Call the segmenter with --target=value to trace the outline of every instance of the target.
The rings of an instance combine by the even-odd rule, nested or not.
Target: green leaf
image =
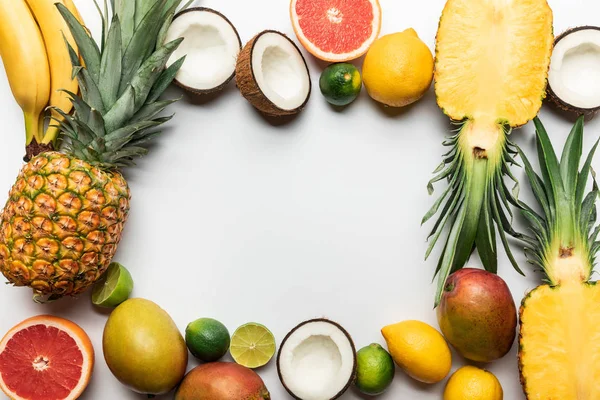
[[[594,212],[596,208],[596,201],[598,197],[598,193],[597,190],[592,190],[586,197],[583,202],[581,206],[580,227],[581,232],[587,233],[589,231],[589,227],[590,221]]]
[[[575,204],[576,206],[582,203],[586,189],[589,176],[591,170],[591,166],[595,153],[600,142],[600,139],[596,141],[593,147],[589,153],[585,162],[579,174],[575,198]]]
[[[170,105],[178,100],[165,100],[163,101],[159,101],[145,105],[135,114],[129,122],[131,123],[142,122],[140,121],[150,120],[163,111]]]
[[[492,210],[492,214],[498,228],[498,232],[502,242],[508,258],[512,265],[515,270],[520,274],[524,276],[525,275],[518,265],[510,248],[508,241],[506,237],[505,231],[507,227],[505,225],[507,221],[504,215],[500,211],[496,200],[492,200],[491,203]],[[514,232],[510,228],[507,230]]]
[[[135,3],[135,26],[138,26],[142,20],[156,3],[158,0],[129,0]]]
[[[123,93],[127,86],[133,79],[135,74],[146,58],[154,49],[155,44],[162,16],[161,11],[164,4],[165,0],[158,0],[144,17],[141,22],[136,28],[130,41],[123,55],[122,72],[121,86],[119,93]]]
[[[161,124],[160,122],[150,121],[145,121],[138,123],[129,125],[119,129],[112,132],[106,136],[106,141],[109,142],[122,139],[126,137],[133,138],[134,134],[138,131],[157,126]]]
[[[126,124],[126,122],[135,114],[135,92],[132,86],[130,84],[123,94],[112,107],[104,116],[106,128],[106,132],[110,133]]]
[[[454,191],[446,204],[434,226],[429,236],[429,244],[425,256],[425,261],[429,257],[443,230],[450,217],[455,215],[457,209],[461,209],[465,201],[465,197],[463,193],[464,180],[461,180],[458,190]]]
[[[82,97],[88,104],[91,108],[97,110],[104,115],[105,109],[100,92],[98,87],[90,75],[87,69],[83,68],[78,75],[79,86],[81,93]]]
[[[169,28],[172,23],[175,14],[177,10],[177,8],[180,4],[182,0],[167,0],[165,4],[163,14],[164,20],[160,29],[158,33],[157,38],[156,49],[164,44],[167,34]],[[182,9],[186,9],[194,0],[190,0]]]
[[[485,201],[488,186],[490,183],[488,175],[488,159],[476,159],[472,161],[470,169],[465,172],[466,181],[465,202],[462,206],[467,208],[466,215],[463,224],[453,260],[453,264],[451,273],[463,267],[472,254],[480,220],[481,210]]]
[[[91,109],[88,125],[89,127],[96,137],[104,137],[105,135],[104,121],[102,116],[97,110]]]
[[[448,238],[447,246],[442,256],[442,261],[439,269],[437,289],[435,299],[435,308],[439,305],[445,285],[451,269],[454,264],[454,258],[459,244],[458,242],[460,237],[464,222],[467,216],[468,207],[463,203],[459,210],[453,225],[450,231]]]
[[[534,121],[536,127],[537,135],[538,155],[544,181],[547,188],[551,190],[553,196],[548,195],[558,207],[559,200],[565,197],[565,192],[561,175],[559,162],[549,137],[541,121],[536,117]]]
[[[548,199],[548,194],[546,193],[542,179],[537,175],[528,159],[519,147],[519,153],[524,163],[525,171],[527,176],[534,195],[536,199],[542,208],[545,216],[548,221],[552,221],[554,218],[554,213],[552,209],[551,210],[551,205]]]
[[[121,22],[122,40],[122,53],[124,53],[130,43],[131,39],[132,39],[135,27],[135,10],[136,2],[133,0],[111,0],[113,3],[113,11],[119,18]]]
[[[184,62],[186,57],[184,56],[171,65],[163,71],[156,81],[148,95],[147,102],[150,103],[157,101],[164,92],[172,82],[180,69]]]
[[[85,62],[85,66],[94,82],[98,82],[100,70],[100,64],[101,60],[100,51],[95,41],[90,37],[85,29],[67,8],[62,3],[56,3],[56,6],[63,17],[69,28],[79,49],[79,52]]]
[[[567,196],[572,196],[575,192],[577,185],[579,166],[583,149],[583,131],[584,117],[581,116],[573,127],[564,147],[560,162],[561,174]]]
[[[145,103],[149,93],[154,84],[162,72],[169,58],[183,40],[183,38],[180,38],[164,45],[151,55],[141,66],[132,79],[131,84],[134,89],[136,94],[135,105],[136,110],[142,107]]]
[[[110,107],[116,102],[120,83],[122,55],[121,54],[121,31],[119,18],[116,14],[113,18],[106,42],[106,46],[102,55],[100,75],[100,82],[99,87],[103,103],[106,107]]]
[[[86,103],[78,96],[74,93],[66,90],[62,90],[67,94],[68,94],[71,101],[74,107],[77,118],[85,123],[89,123],[90,116],[91,110],[90,106]]]
[[[479,224],[476,237],[475,238],[475,244],[485,269],[489,272],[493,273],[497,273],[497,251],[496,238],[493,219],[491,215],[488,196],[494,190],[491,186],[486,191],[485,197],[479,220]]]
[[[146,134],[142,136],[137,139],[134,139],[128,144],[137,146],[144,145],[153,140],[163,132],[160,131],[154,131]]]

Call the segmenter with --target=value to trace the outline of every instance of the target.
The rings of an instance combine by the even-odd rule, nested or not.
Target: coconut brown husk
[[[235,70],[226,80],[219,85],[215,87],[207,89],[199,89],[188,86],[180,82],[175,78],[173,82],[178,86],[188,92],[198,95],[206,95],[218,92],[224,89],[229,82],[233,79],[235,75]],[[193,7],[184,10],[175,15],[174,20],[183,15],[190,12],[208,12],[213,13],[217,15],[227,22],[231,27],[235,33],[237,37],[240,50],[242,46],[241,39],[237,30],[230,20],[221,13],[213,9],[205,7]]]
[[[238,57],[235,76],[237,85],[241,93],[254,107],[267,116],[278,117],[289,116],[298,114],[306,105],[310,97],[311,89],[310,75],[306,61],[300,50],[292,40],[284,34],[280,32],[272,30],[266,30],[258,34],[245,45]],[[268,99],[257,84],[252,64],[252,56],[256,42],[260,37],[267,33],[274,33],[282,36],[291,43],[301,56],[304,62],[309,80],[309,91],[305,101],[301,106],[291,110],[282,109]]]
[[[303,400],[290,390],[282,375],[280,365],[281,352],[290,336],[300,328],[310,323],[319,322],[323,322],[331,324],[338,328],[347,338],[351,345],[353,353],[353,371],[351,377],[345,386],[334,396],[330,400],[335,400],[342,396],[350,387],[356,379],[357,369],[357,360],[355,344],[349,333],[339,324],[326,318],[319,318],[305,321],[299,324],[286,335],[279,348],[276,362],[277,366],[278,376],[283,386],[292,397],[297,400]]]
[[[556,106],[562,110],[573,114],[590,116],[595,114],[600,110],[600,106],[593,108],[582,108],[576,107],[568,103],[560,98],[553,90],[550,84],[548,84],[547,89],[548,99]],[[563,39],[569,35],[575,32],[583,30],[599,30],[600,32],[600,27],[592,26],[581,26],[579,27],[571,28],[556,37],[555,42],[555,46]]]

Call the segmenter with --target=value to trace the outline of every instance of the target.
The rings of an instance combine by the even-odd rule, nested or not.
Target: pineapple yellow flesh
[[[567,281],[559,286],[553,287],[546,285],[541,286],[532,291],[523,301],[521,309],[520,349],[519,358],[523,388],[529,400],[593,400],[600,399],[600,326],[600,287],[594,284],[589,284],[578,281]]]
[[[445,62],[436,62],[436,93],[439,106],[454,120],[472,119],[487,124],[499,121],[507,122],[512,126],[521,126],[534,117],[541,106],[545,91],[547,69],[554,39],[552,33],[552,12],[545,0],[449,0],[444,10],[437,36],[437,57]]]

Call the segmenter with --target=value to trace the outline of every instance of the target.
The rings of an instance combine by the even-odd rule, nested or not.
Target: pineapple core
[[[450,118],[457,120],[471,119],[485,126],[502,123],[515,127],[525,124],[537,114],[544,96],[546,83],[546,71],[541,69],[548,65],[554,38],[552,34],[552,12],[545,0],[449,0],[442,16],[438,33],[437,61],[435,75],[437,100],[439,105]]]
[[[521,309],[520,353],[519,361],[523,386],[528,400],[593,400],[600,399],[600,326],[600,286],[579,281],[568,281],[559,286],[553,287],[546,285],[541,286],[532,291],[523,302]]]

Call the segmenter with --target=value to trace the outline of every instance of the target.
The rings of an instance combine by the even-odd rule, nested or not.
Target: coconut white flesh
[[[355,360],[353,348],[346,335],[337,327],[330,323],[318,321],[305,324],[292,333],[282,347],[279,362],[280,373],[284,383],[290,391],[303,400],[328,400],[340,393],[352,378]]]
[[[252,56],[252,66],[256,82],[263,93],[271,102],[281,109],[286,110],[294,110],[303,105],[309,95],[310,89],[310,81],[307,69],[303,58],[299,51],[288,39],[281,35],[273,32],[268,32],[259,37],[254,46]]]
[[[592,109],[600,106],[600,31],[595,29],[584,29],[568,34],[557,43],[552,56],[549,78],[549,83],[555,95],[564,102],[577,108],[586,109]]]
[[[230,23],[220,15],[206,10],[192,10],[175,18],[166,35],[166,42],[182,37],[183,41],[179,47],[170,57],[167,64],[169,66],[183,56],[187,56],[175,79],[181,84],[196,90],[210,90],[223,84],[234,74],[236,61],[241,45],[237,33]]]

